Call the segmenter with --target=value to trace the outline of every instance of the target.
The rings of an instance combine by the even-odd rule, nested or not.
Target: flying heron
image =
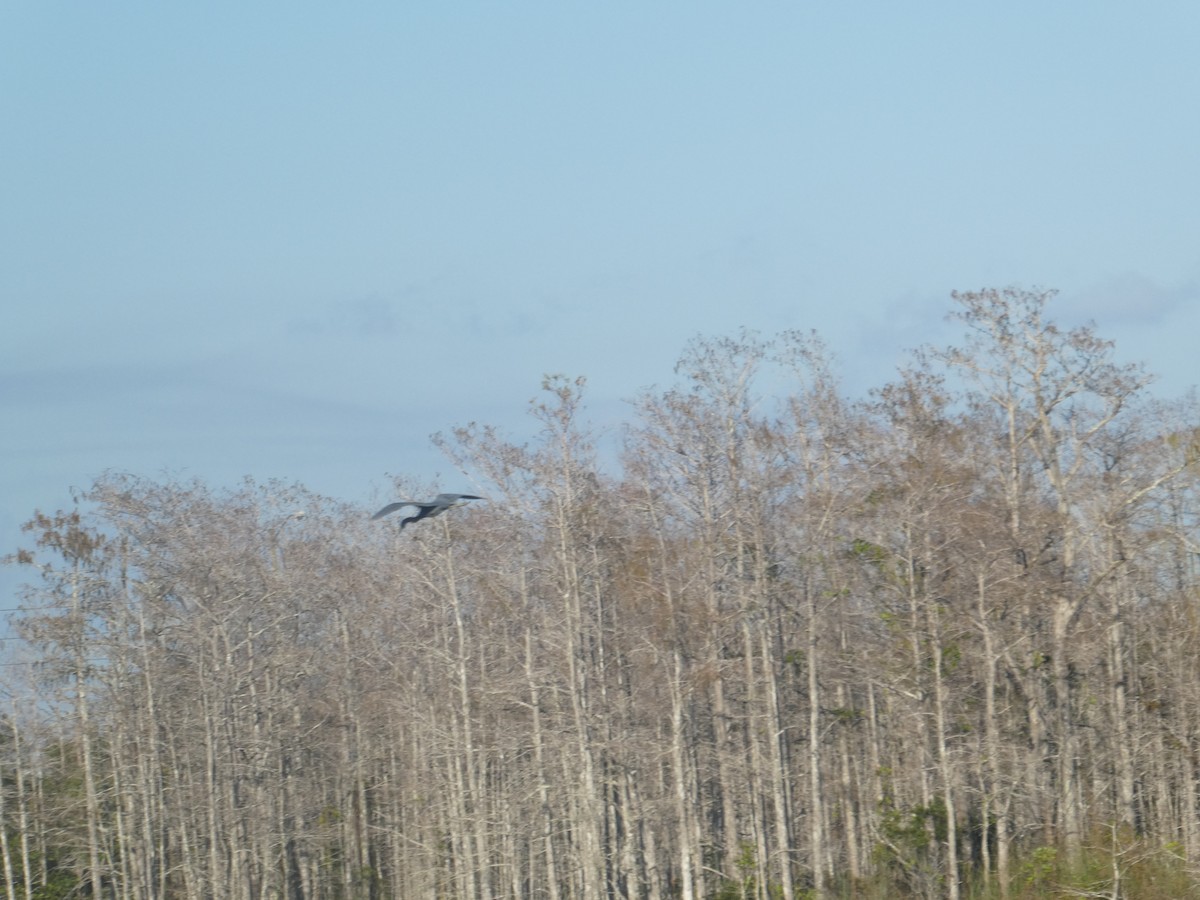
[[[406,500],[394,502],[385,506],[372,516],[372,520],[379,519],[407,506],[414,506],[418,508],[417,514],[403,519],[400,525],[400,531],[408,524],[429,517],[437,516],[450,509],[463,505],[469,500],[484,499],[480,496],[456,493],[441,493],[431,501],[422,501]]]

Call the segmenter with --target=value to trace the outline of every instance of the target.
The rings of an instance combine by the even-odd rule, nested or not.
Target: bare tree
[[[1078,709],[1073,688],[1071,640],[1080,615],[1096,588],[1120,566],[1116,558],[1083,561],[1088,524],[1079,518],[1079,509],[1097,472],[1098,448],[1149,381],[1138,366],[1121,366],[1112,361],[1112,344],[1097,337],[1089,326],[1064,331],[1046,317],[1046,308],[1054,293],[1011,290],[954,294],[960,309],[955,314],[972,332],[967,346],[942,353],[942,359],[976,385],[978,404],[992,403],[1001,411],[1008,430],[1008,502],[1016,546],[1027,558],[1040,559],[1057,574],[1045,584],[1052,607],[1050,662],[1053,671],[1054,727],[1057,755],[1058,828],[1069,861],[1077,865],[1083,849],[1083,814],[1079,767]],[[1039,538],[1030,534],[1022,518],[1027,509],[1045,502],[1053,509],[1052,532]]]
[[[608,472],[586,420],[583,380],[547,377],[527,444],[474,424],[437,441],[485,502],[405,531],[292,485],[245,483],[230,489],[106,474],[71,512],[32,519],[33,549],[16,554],[36,578],[4,650],[15,705],[0,739],[0,876],[5,894],[311,900],[416,896],[658,900],[668,897],[1011,896],[1044,888],[1134,895],[1143,876],[1184,895],[1200,848],[1198,593],[1200,450],[1195,406],[1145,403],[1141,370],[1120,366],[1090,328],[1062,330],[1048,317],[1049,294],[990,290],[955,298],[969,340],[962,348],[924,352],[867,403],[842,397],[825,349],[813,334],[696,339],[684,349],[674,386],[638,397],[616,472]],[[397,482],[405,495],[439,487]]]

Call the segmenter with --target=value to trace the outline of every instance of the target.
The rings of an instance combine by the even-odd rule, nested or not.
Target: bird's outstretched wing
[[[436,516],[469,500],[485,499],[479,496],[455,493],[441,493],[434,499],[430,501],[415,501],[409,500],[393,502],[387,505],[374,514],[371,519],[376,520],[407,506],[416,506],[419,510],[418,515],[405,519],[401,524],[401,528],[408,523],[432,516]]]
[[[397,501],[389,504],[385,506],[371,516],[371,520],[377,520],[407,506],[417,506],[421,505],[413,501]]]

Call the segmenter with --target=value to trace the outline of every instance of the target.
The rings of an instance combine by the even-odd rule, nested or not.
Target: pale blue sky
[[[56,509],[106,468],[232,483],[242,477],[296,479],[315,490],[369,507],[393,472],[451,490],[469,486],[429,444],[428,434],[476,419],[522,435],[543,372],[588,376],[592,416],[603,426],[627,417],[621,401],[647,385],[670,383],[673,363],[691,335],[816,328],[833,346],[851,394],[888,380],[904,349],[948,338],[949,291],[1015,285],[1059,288],[1064,319],[1093,318],[1126,359],[1144,359],[1171,396],[1196,382],[1200,305],[1200,4],[1185,3],[726,3],[132,4],[7,3],[0,10],[0,382],[0,549],[10,550],[33,508]]]

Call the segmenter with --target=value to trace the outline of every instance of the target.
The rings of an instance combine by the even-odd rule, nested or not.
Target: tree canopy
[[[1200,417],[1193,402],[1155,399],[1141,367],[1121,365],[1091,326],[1064,330],[1051,318],[1052,293],[1010,289],[953,295],[962,346],[920,349],[893,382],[856,401],[843,396],[825,347],[815,334],[697,338],[685,347],[672,385],[635,397],[618,465],[605,467],[586,419],[586,382],[552,375],[531,410],[539,434],[525,445],[477,423],[436,439],[486,501],[405,528],[296,485],[247,482],[232,489],[113,473],[98,479],[73,510],[31,517],[28,544],[11,558],[32,576],[3,666],[11,701],[0,729],[0,881],[9,897],[234,898],[574,898],[1023,897],[1061,889],[1093,897],[1194,895],[1200,854],[1200,532]],[[396,482],[405,497],[431,486]]]

